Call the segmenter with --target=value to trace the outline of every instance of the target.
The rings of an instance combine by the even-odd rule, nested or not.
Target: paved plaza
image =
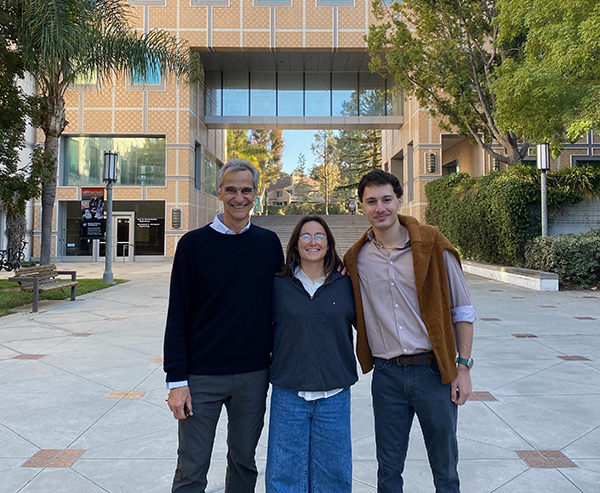
[[[0,493],[168,493],[176,462],[177,426],[165,402],[166,396],[161,360],[163,335],[167,305],[170,262],[114,264],[115,278],[131,279],[124,284],[78,297],[77,301],[40,301],[40,311],[32,314],[30,306],[0,320]],[[473,379],[475,397],[459,409],[460,469],[463,493],[600,493],[600,292],[537,292],[467,275],[476,312]],[[352,387],[353,476],[355,493],[375,492],[376,468],[369,374]],[[405,473],[405,493],[433,493],[432,479],[418,425],[415,421]],[[221,417],[209,477],[209,492],[224,491],[226,421]],[[102,264],[59,264],[59,268],[78,270],[78,277],[102,277]],[[260,473],[257,492],[263,492],[267,438],[264,431],[256,456]]]

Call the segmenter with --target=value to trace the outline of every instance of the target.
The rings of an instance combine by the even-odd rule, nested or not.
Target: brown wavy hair
[[[295,227],[288,242],[285,265],[278,275],[282,277],[287,276],[294,277],[294,267],[301,265],[301,258],[298,251],[298,244],[302,227],[309,222],[317,222],[322,226],[326,234],[328,248],[324,260],[324,271],[326,276],[343,264],[335,248],[335,240],[329,227],[323,218],[317,215],[309,215],[301,218]]]

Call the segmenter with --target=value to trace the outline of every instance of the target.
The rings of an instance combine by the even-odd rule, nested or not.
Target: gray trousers
[[[228,446],[225,491],[229,493],[254,493],[258,472],[255,461],[255,453],[264,423],[265,404],[268,387],[268,369],[254,372],[232,375],[189,375],[188,380],[192,398],[193,416],[179,422],[179,436],[178,461],[173,484],[172,492],[181,493],[204,493],[207,485],[207,477],[217,424],[223,404],[226,408],[228,417],[227,442]]]

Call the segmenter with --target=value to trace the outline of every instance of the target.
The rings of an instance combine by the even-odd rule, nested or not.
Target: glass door
[[[134,261],[134,226],[135,212],[113,212],[112,224],[113,250],[113,262],[127,262]],[[99,257],[103,259],[105,255],[106,243],[102,239],[99,243]]]
[[[126,262],[133,261],[134,255],[134,213],[113,213],[113,236],[114,254],[113,261],[117,261]]]

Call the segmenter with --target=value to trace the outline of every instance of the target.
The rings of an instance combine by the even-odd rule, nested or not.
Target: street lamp
[[[541,215],[542,237],[548,236],[547,202],[547,193],[546,172],[550,169],[549,150],[549,146],[546,142],[542,144],[537,144],[536,155],[537,167],[541,172]]]
[[[107,183],[106,187],[107,191],[106,209],[107,217],[105,251],[105,271],[103,275],[103,283],[114,284],[112,269],[112,245],[113,241],[112,232],[113,193],[113,184],[116,180],[116,170],[118,154],[111,151],[104,153],[104,167],[103,180]]]

